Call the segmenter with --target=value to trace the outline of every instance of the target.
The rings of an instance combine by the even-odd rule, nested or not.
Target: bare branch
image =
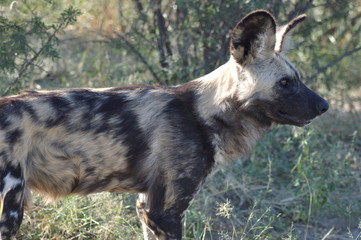
[[[155,22],[157,23],[158,31],[158,46],[160,57],[160,63],[163,68],[167,68],[168,67],[168,63],[166,61],[167,57],[168,57],[172,56],[172,52],[171,50],[170,43],[167,36],[167,30],[164,17],[163,16],[161,9],[161,0],[156,0],[154,4],[154,14]]]
[[[350,47],[355,37],[358,36],[361,31],[361,26],[359,26],[359,28],[354,32],[356,33],[353,33],[345,48],[345,49],[347,52]]]
[[[330,67],[336,64],[344,58],[353,54],[361,50],[361,46],[359,47],[352,49],[354,50],[346,51],[341,55],[323,67],[319,68],[317,72],[310,76],[311,77],[306,78],[305,82],[306,82],[317,77],[320,74],[324,72]]]
[[[155,72],[152,67],[147,61],[136,48],[133,44],[129,42],[126,38],[118,33],[115,33],[129,48],[141,61],[148,69],[152,75],[155,79],[157,84],[161,84],[162,82]],[[114,39],[111,39],[111,41],[114,41]]]
[[[300,2],[297,3],[293,10],[288,15],[288,19],[292,19],[298,15],[304,13],[310,8],[311,8],[313,4],[313,0],[309,0],[304,3]]]
[[[138,11],[139,15],[144,22],[147,22],[148,20],[148,19],[146,14],[144,14],[144,10],[142,4],[139,0],[134,0],[136,7]]]

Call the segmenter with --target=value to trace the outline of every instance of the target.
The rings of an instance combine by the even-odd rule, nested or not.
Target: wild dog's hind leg
[[[18,165],[17,167],[7,166],[3,169],[0,168],[0,185],[1,201],[3,209],[2,208],[0,223],[0,239],[5,240],[11,239],[15,239],[16,232],[19,228],[22,221],[23,216],[23,212],[25,189],[25,184],[20,166]]]

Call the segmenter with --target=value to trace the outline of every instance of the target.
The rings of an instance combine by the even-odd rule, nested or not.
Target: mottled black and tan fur
[[[287,124],[302,126],[328,109],[327,102],[310,90],[301,82],[299,73],[285,56],[288,34],[305,16],[301,15],[282,27],[277,26],[272,15],[266,11],[260,10],[250,14],[241,20],[232,32],[230,49],[231,57],[229,61],[208,75],[182,85],[167,87],[137,86],[103,89],[76,89],[41,92],[32,92],[0,99],[0,191],[4,204],[0,225],[2,240],[14,238],[22,220],[24,206],[30,202],[30,190],[37,191],[55,200],[71,194],[87,194],[106,191],[113,192],[140,192],[136,210],[143,225],[145,239],[182,239],[181,222],[185,211],[214,165],[230,161],[240,155],[245,154],[266,131],[276,124]]]

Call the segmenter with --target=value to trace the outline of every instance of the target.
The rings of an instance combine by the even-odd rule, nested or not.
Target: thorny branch
[[[17,77],[11,82],[10,82],[8,86],[5,90],[1,95],[1,97],[3,97],[7,95],[10,91],[19,81],[22,76],[26,71],[30,65],[34,65],[34,63],[36,60],[40,55],[49,45],[56,35],[63,27],[68,25],[72,19],[66,18],[59,24],[57,28],[55,28],[53,33],[50,36],[47,41],[34,55],[31,59],[26,62],[20,70]]]
[[[43,51],[45,49],[46,45],[45,45],[29,60],[24,64],[17,77],[10,83],[9,84],[5,91],[2,93],[1,97],[2,97],[6,96],[9,92],[15,85],[20,79],[30,65],[34,63],[34,62],[39,56]],[[52,39],[53,38],[49,38],[49,40]],[[50,41],[48,41],[48,42],[49,43]]]

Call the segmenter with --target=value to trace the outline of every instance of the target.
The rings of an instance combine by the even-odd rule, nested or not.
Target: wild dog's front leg
[[[0,239],[5,240],[11,239],[15,239],[16,232],[19,228],[22,221],[23,216],[24,194],[24,180],[22,176],[20,167],[15,168],[7,167],[4,171],[0,171],[2,179],[0,179],[0,194],[1,198],[0,215],[1,216],[0,223]]]
[[[146,210],[147,198],[147,196],[148,195],[140,193],[136,204],[136,208],[138,216],[142,224],[142,226],[144,237],[145,240],[156,240],[155,235],[154,237],[153,231],[149,228],[147,224],[149,224],[148,217]]]
[[[146,240],[182,240],[182,229],[181,224],[184,214],[194,196],[204,179],[196,181],[188,178],[189,182],[183,180],[166,183],[161,182],[157,185],[153,186],[152,190],[147,193],[140,194],[137,203],[137,212],[143,226],[144,236]]]
[[[137,212],[140,219],[142,223],[143,232],[145,240],[182,240],[181,224],[182,218],[182,213],[172,212],[172,210],[164,211],[159,211],[152,208],[147,209],[147,203],[141,202],[138,198],[137,205]]]

